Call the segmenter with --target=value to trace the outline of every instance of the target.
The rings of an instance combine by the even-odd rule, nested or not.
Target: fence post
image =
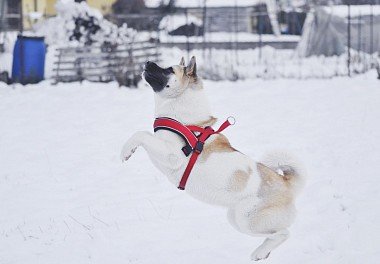
[[[187,55],[187,59],[189,62],[190,58],[190,51],[189,34],[189,27],[188,12],[188,8],[185,8],[185,12],[186,26],[186,41]]]
[[[56,73],[56,78],[55,83],[56,85],[59,81],[59,74],[61,61],[62,51],[59,49],[56,50],[59,52],[57,64]]]
[[[351,48],[351,7],[349,3],[348,5],[348,13],[347,20],[348,18],[347,29],[347,37],[348,55],[347,62],[348,76],[351,76],[350,70],[351,56],[350,50]]]
[[[158,62],[159,56],[158,57],[159,52],[159,49],[161,44],[160,37],[160,31],[159,27],[157,27],[156,32],[156,40],[155,42],[156,48],[155,50],[156,54],[155,58]],[[159,22],[156,23],[159,24]]]
[[[3,24],[5,30],[6,26],[5,24],[9,21],[6,21],[5,17],[4,19],[5,11],[5,5],[6,1],[2,0],[1,2],[0,11],[0,33],[1,33],[3,29]]]
[[[203,59],[205,62],[205,57],[206,41],[206,25],[207,13],[206,0],[204,0],[203,13],[203,26],[202,24],[203,35],[202,52]]]
[[[261,22],[262,18],[262,12],[261,10],[259,11],[258,20],[259,36],[259,60],[261,63],[262,55],[262,20]]]
[[[373,3],[371,3],[370,8],[370,49],[371,59],[372,57],[374,52],[373,47],[373,21],[374,23],[373,18]]]
[[[22,2],[21,0],[19,5],[20,19],[20,25],[19,23],[20,31],[20,52],[20,66],[21,70],[20,79],[22,84],[24,84],[25,71],[24,68],[25,65],[24,60],[24,49],[23,32],[24,28],[23,21],[23,16],[24,18],[23,11]]]
[[[358,54],[360,59],[360,53],[362,48],[361,45],[362,44],[361,41],[362,34],[360,33],[362,33],[361,30],[362,32],[361,25],[361,21],[362,19],[361,12],[359,12],[358,21]]]
[[[234,26],[235,40],[234,47],[235,55],[236,65],[238,65],[239,64],[238,59],[238,11],[237,0],[235,0],[234,5]]]

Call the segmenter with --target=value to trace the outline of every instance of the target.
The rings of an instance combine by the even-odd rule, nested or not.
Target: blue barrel
[[[44,37],[35,37],[23,36],[19,35],[15,44],[14,49],[13,56],[12,79],[14,82],[18,82],[24,84],[37,83],[44,79],[44,71],[45,61],[46,47],[44,41]]]

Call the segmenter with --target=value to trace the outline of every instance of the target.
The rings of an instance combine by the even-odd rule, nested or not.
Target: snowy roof
[[[322,8],[328,13],[344,18],[348,16],[348,9],[347,5],[337,5],[333,6],[326,6]],[[362,15],[362,16],[366,16],[371,14],[371,6],[369,5],[351,5],[351,9],[350,13],[352,17],[356,17]],[[373,8],[373,14],[376,15],[380,15],[380,5],[374,5]]]

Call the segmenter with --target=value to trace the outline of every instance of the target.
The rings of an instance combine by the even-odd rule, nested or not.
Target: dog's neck
[[[213,118],[211,112],[208,101],[205,94],[203,89],[188,88],[178,97],[174,98],[164,98],[158,94],[155,94],[155,117],[167,117],[172,118],[186,125],[198,125],[207,126],[212,125],[216,122],[216,118]]]

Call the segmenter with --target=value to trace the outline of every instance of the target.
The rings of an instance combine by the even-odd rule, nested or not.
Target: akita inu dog
[[[207,139],[188,180],[186,187],[186,192],[197,199],[212,204],[225,206],[228,210],[228,219],[232,226],[239,231],[252,236],[263,236],[267,239],[250,255],[254,261],[267,258],[272,250],[277,247],[287,239],[289,235],[288,228],[294,220],[296,212],[294,202],[296,194],[303,185],[300,169],[293,160],[286,156],[272,155],[262,162],[256,162],[232,147],[226,137],[219,133],[212,135]],[[197,73],[195,57],[192,57],[190,62],[186,67],[182,57],[180,64],[167,68],[162,68],[152,62],[147,62],[142,76],[153,89],[155,98],[155,116],[173,119],[185,125],[195,125],[205,127],[214,125],[217,119],[212,116],[208,102],[204,93],[202,82]],[[147,131],[137,132],[126,142],[121,153],[121,158],[124,162],[129,159],[138,146],[142,146],[147,152],[152,162],[174,185],[178,185],[190,158],[181,151],[184,145],[183,139],[177,134],[167,130],[159,130],[153,134]]]

